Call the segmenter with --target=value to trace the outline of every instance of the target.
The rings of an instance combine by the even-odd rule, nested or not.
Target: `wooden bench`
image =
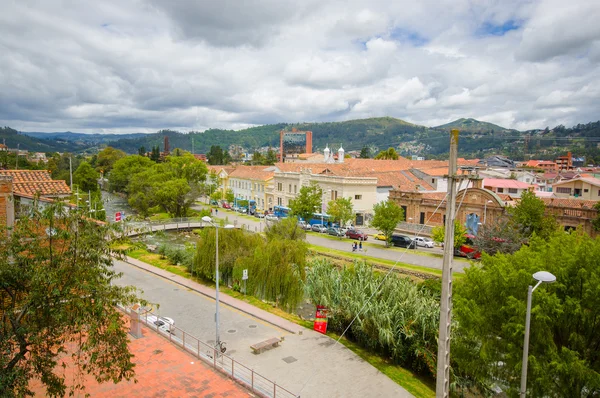
[[[277,347],[279,344],[281,340],[278,338],[271,338],[252,345],[250,347],[254,352],[254,354],[259,354],[264,350],[268,348]]]

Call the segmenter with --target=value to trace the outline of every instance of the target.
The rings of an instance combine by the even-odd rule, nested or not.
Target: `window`
[[[291,186],[293,185],[289,184],[288,191],[290,194],[292,190]]]
[[[518,193],[518,189],[516,188],[509,188],[508,191],[510,194],[516,194]]]
[[[584,193],[588,193],[590,191],[588,189],[584,189]]]
[[[432,178],[431,181],[432,185],[433,184],[435,183],[435,179]]]
[[[282,204],[282,198],[278,197],[277,199],[277,203],[280,207]]]
[[[297,191],[297,185],[294,185],[294,192],[296,195]]]
[[[497,191],[499,193],[503,193],[504,191],[504,189],[502,188],[498,188]]]
[[[277,189],[278,191],[282,191],[282,183],[277,183]],[[278,203],[278,205],[281,205],[281,203]]]
[[[356,200],[360,200],[362,199],[362,195],[355,195],[354,198]]]
[[[568,194],[570,195],[571,193],[571,188],[563,187],[557,187],[556,190],[557,193]]]

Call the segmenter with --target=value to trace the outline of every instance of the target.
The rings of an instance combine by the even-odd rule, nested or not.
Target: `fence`
[[[413,223],[401,222],[397,224],[396,229],[406,232],[411,232],[414,234],[419,234],[419,236],[431,236],[433,228],[434,227],[421,224]]]
[[[269,398],[299,398],[299,395],[294,394],[272,381],[230,357],[220,352],[216,348],[205,343],[181,329],[172,325],[164,325],[159,327],[153,320],[158,320],[159,316],[149,311],[140,314],[132,310],[120,307],[122,311],[128,314],[134,321],[138,320],[159,334],[189,353],[202,360],[215,369],[225,374],[238,383],[248,388],[253,392],[262,397]]]

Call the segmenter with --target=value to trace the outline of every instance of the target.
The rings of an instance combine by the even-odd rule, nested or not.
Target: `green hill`
[[[83,151],[89,148],[89,145],[81,143],[71,142],[63,139],[51,137],[45,138],[39,138],[28,136],[9,127],[0,127],[0,143],[4,143],[10,148],[17,148],[34,152],[74,152]]]
[[[457,129],[462,132],[479,133],[487,132],[510,131],[516,131],[509,129],[490,123],[481,121],[471,118],[461,118],[454,121],[446,124],[434,127],[434,129],[446,130]]]

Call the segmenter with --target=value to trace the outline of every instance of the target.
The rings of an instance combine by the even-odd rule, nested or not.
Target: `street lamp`
[[[322,195],[321,212],[321,225],[324,225],[324,215],[325,211],[324,200],[325,194],[330,193],[331,193],[331,190],[326,190],[328,191],[322,191]]]
[[[540,271],[533,274],[533,278],[539,282],[533,287],[529,285],[528,289],[526,317],[525,332],[523,352],[520,397],[522,398],[526,397],[527,370],[528,360],[529,333],[530,325],[532,293],[542,282],[551,283],[556,282],[556,277],[552,274],[546,271]]]
[[[219,328],[219,253],[218,236],[218,232],[220,227],[216,224],[213,221],[210,216],[203,216],[201,220],[210,224],[215,227],[216,237],[216,265],[215,269],[216,281],[216,291],[215,295],[216,305],[215,316],[216,330],[216,334],[215,347],[218,351],[220,345]],[[227,229],[231,229],[235,227],[232,225],[225,225],[224,228]]]
[[[489,200],[487,200],[484,205],[484,217],[483,224],[487,223],[486,222],[487,208],[487,204],[489,203],[493,203],[493,201]]]

